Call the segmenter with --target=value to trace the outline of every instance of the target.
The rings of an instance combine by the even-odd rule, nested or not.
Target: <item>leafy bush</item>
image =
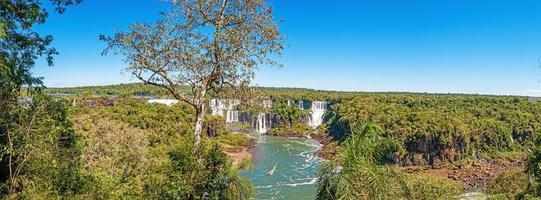
[[[232,164],[216,143],[208,141],[204,141],[201,146],[195,148],[193,139],[189,138],[185,138],[180,141],[173,150],[169,152],[169,156],[170,162],[161,167],[163,171],[158,175],[154,176],[149,180],[149,184],[146,188],[146,192],[149,198],[156,199],[248,199],[252,198],[254,194],[254,190],[249,181],[245,178],[240,176]]]
[[[247,147],[251,145],[252,143],[252,139],[245,134],[227,134],[225,135],[221,135],[216,138],[219,143],[220,141],[220,143],[232,146],[243,146]]]
[[[513,199],[525,189],[529,181],[529,178],[526,173],[522,170],[513,170],[509,171],[506,171],[496,178],[488,182],[486,189],[487,193],[495,195],[502,195],[509,199]]]
[[[72,128],[72,124],[68,119],[67,104],[63,101],[58,101],[48,96],[38,94],[33,96],[31,102],[24,106],[20,105],[12,107],[14,112],[10,114],[7,123],[2,123],[9,131],[0,130],[0,176],[0,196],[14,199],[25,198],[35,199],[44,198],[64,197],[68,198],[85,191],[91,179],[80,173],[81,165],[81,155],[82,149],[80,137]]]
[[[381,128],[371,123],[363,125],[358,125],[353,128],[349,138],[344,141],[339,151],[339,159],[325,163],[320,170],[318,174],[318,183],[319,185],[317,199],[394,199],[406,197],[410,198],[409,188],[402,175],[395,169],[387,165],[379,165],[377,159],[382,151],[379,150],[384,142]]]
[[[149,171],[151,164],[151,159],[149,153],[149,136],[154,133],[134,127],[122,122],[105,117],[103,113],[91,113],[93,114],[78,116],[74,118],[75,124],[75,130],[82,134],[85,143],[84,147],[85,173],[94,178],[92,196],[104,199],[121,199],[126,197],[137,198],[142,198],[144,195],[143,190],[144,184],[142,184]]]
[[[203,129],[204,133],[208,136],[211,137],[215,137],[228,134],[228,130],[226,126],[226,122],[224,118],[225,117],[219,116],[206,115],[204,120]]]
[[[281,125],[272,128],[267,134],[275,136],[298,137],[303,137],[309,135],[312,131],[311,127],[304,123],[299,122],[295,122],[292,126],[288,127]]]
[[[418,200],[444,200],[459,199],[459,195],[463,192],[462,187],[459,183],[454,182],[444,179],[433,176],[413,175],[406,176],[406,181],[410,189],[411,195],[413,199]]]

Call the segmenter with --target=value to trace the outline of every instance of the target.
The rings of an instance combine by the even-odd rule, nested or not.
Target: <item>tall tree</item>
[[[7,193],[10,197],[17,198],[16,193],[21,192],[26,186],[39,187],[39,183],[33,181],[41,179],[40,183],[58,181],[55,186],[45,183],[42,188],[53,189],[58,192],[65,192],[65,187],[66,180],[60,180],[62,176],[54,173],[64,173],[68,171],[54,167],[64,167],[65,162],[61,161],[65,158],[71,158],[77,154],[74,149],[74,133],[70,131],[69,124],[65,117],[66,108],[62,104],[51,99],[40,96],[34,96],[34,101],[25,106],[21,106],[19,100],[22,88],[26,87],[29,91],[43,86],[41,78],[33,77],[30,71],[34,65],[38,57],[45,57],[49,65],[53,65],[53,55],[57,54],[56,50],[49,46],[53,39],[50,35],[42,36],[33,29],[33,25],[45,23],[49,11],[42,7],[44,1],[36,0],[0,0],[0,196]],[[82,0],[49,0],[59,14],[64,12],[67,6],[79,3]],[[66,163],[66,169],[71,168]],[[51,162],[56,162],[53,167]],[[57,164],[60,159],[61,164]]]
[[[35,59],[44,55],[49,65],[53,65],[53,55],[57,54],[57,51],[49,46],[53,39],[51,35],[42,36],[33,29],[33,25],[45,23],[48,14],[47,10],[42,7],[43,1],[37,0],[0,0],[0,84],[0,109],[7,105],[9,96],[16,96],[22,86],[34,87],[32,86],[41,86],[42,82],[40,78],[33,77],[30,70],[35,64]],[[51,0],[50,2],[56,7],[56,11],[60,13],[64,12],[67,6],[79,3],[82,0]]]
[[[208,91],[220,92],[224,88],[235,88],[246,85],[253,78],[256,67],[261,64],[278,65],[272,58],[273,54],[278,56],[283,48],[283,39],[274,21],[271,7],[266,4],[264,0],[178,0],[173,2],[173,9],[160,20],[154,23],[136,24],[130,26],[128,31],[116,33],[113,37],[100,36],[102,40],[109,44],[103,53],[111,52],[123,54],[128,65],[127,69],[137,78],[146,83],[167,89],[175,98],[192,106],[196,112],[195,133],[196,143],[199,143],[205,111],[206,97]],[[188,86],[192,89],[189,94],[181,93],[179,87]]]

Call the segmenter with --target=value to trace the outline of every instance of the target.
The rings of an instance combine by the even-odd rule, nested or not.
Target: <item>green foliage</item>
[[[219,116],[206,115],[205,118],[203,126],[203,133],[210,137],[215,137],[228,134],[228,131],[226,126],[226,122],[224,118],[225,117]]]
[[[289,127],[293,124],[297,123],[301,117],[307,114],[307,113],[302,110],[298,108],[298,106],[287,105],[286,103],[282,102],[275,102],[274,106],[272,108],[272,113],[277,114],[280,120],[279,124],[284,125],[287,127]]]
[[[142,199],[143,195],[144,178],[152,165],[152,161],[157,162],[151,158],[149,148],[149,139],[152,133],[109,118],[102,113],[93,112],[93,113],[75,116],[73,120],[75,121],[75,130],[82,134],[84,140],[84,152],[83,157],[86,162],[84,168],[84,173],[94,178],[92,191],[88,193],[95,198],[104,199],[122,199],[128,197]]]
[[[541,198],[541,132],[537,132],[535,140],[535,145],[528,159],[526,166],[526,172],[528,172],[534,179],[534,181],[531,186],[530,185],[533,194],[531,195]]]
[[[308,135],[312,131],[311,127],[304,123],[300,122],[296,122],[294,123],[288,127],[284,125],[279,125],[275,127],[272,128],[267,134],[275,136],[296,137],[303,137]]]
[[[247,147],[251,145],[252,143],[252,139],[245,134],[224,134],[226,135],[221,135],[216,138],[216,139],[219,143],[231,146],[242,146]]]
[[[53,55],[57,54],[56,49],[48,47],[54,38],[50,35],[42,36],[32,29],[35,24],[44,24],[49,13],[41,6],[45,1],[35,0],[2,0],[0,5],[0,77],[0,197],[17,199],[47,199],[64,197],[68,198],[84,189],[86,178],[79,175],[80,149],[78,145],[79,137],[72,131],[70,122],[66,118],[66,106],[64,102],[59,102],[39,94],[42,84],[42,78],[33,77],[30,71],[34,66],[37,59],[43,56],[49,65],[53,65]],[[50,0],[57,12],[61,13],[65,11],[66,6],[79,3],[81,0]],[[23,87],[27,88],[26,96],[32,97],[20,102]]]
[[[381,128],[372,124],[366,124],[362,126],[360,125],[354,127],[348,139],[343,143],[339,153],[340,157],[336,163],[330,162],[324,164],[318,174],[319,180],[319,186],[317,199],[393,199],[406,197],[410,199],[410,192],[406,182],[402,175],[390,166],[377,164],[377,159],[381,153],[380,148],[383,141],[381,135]]]
[[[529,178],[526,173],[522,170],[512,170],[510,171],[506,171],[496,178],[490,181],[487,185],[486,192],[493,195],[506,197],[504,199],[515,199],[519,194],[523,193],[527,186],[529,181]]]
[[[102,112],[105,112],[108,118],[120,121],[141,129],[151,131],[153,134],[150,139],[151,144],[160,143],[168,143],[171,139],[192,133],[193,128],[194,116],[195,111],[191,107],[184,104],[180,104],[169,107],[169,106],[158,104],[149,104],[144,102],[133,101],[115,106],[97,109]],[[90,108],[86,108],[82,107],[73,112],[95,112]]]
[[[514,97],[479,96],[457,95],[422,95],[400,94],[382,94],[374,95],[366,94],[357,96],[350,100],[345,100],[331,106],[329,128],[336,137],[345,137],[342,133],[347,133],[351,124],[373,122],[381,125],[384,129],[385,137],[396,141],[406,150],[396,158],[402,164],[411,164],[412,157],[419,154],[431,165],[439,161],[453,161],[472,156],[492,155],[502,152],[523,151],[529,148],[531,144],[533,133],[540,124],[541,104],[529,101],[525,98]]]
[[[408,185],[411,189],[410,190],[412,198],[416,200],[446,200],[459,199],[460,194],[463,192],[461,184],[444,179],[433,176],[413,175],[409,175],[405,177]]]
[[[93,188],[78,197],[82,198],[87,197],[103,199],[201,199],[205,195],[212,198],[224,196],[228,199],[247,199],[253,195],[253,189],[248,181],[243,177],[239,175],[237,169],[221,151],[221,147],[218,143],[234,146],[247,144],[251,142],[247,136],[234,134],[223,134],[217,137],[207,138],[200,148],[196,148],[190,133],[191,125],[193,121],[192,108],[181,104],[170,107],[158,104],[149,104],[137,101],[132,101],[109,107],[73,107],[72,116],[77,132],[81,133],[85,139],[84,154],[85,161],[83,173],[93,178]]]
[[[248,180],[240,176],[236,170],[217,144],[213,142],[205,141],[198,147],[194,146],[194,140],[190,138],[186,138],[181,140],[169,154],[170,163],[162,167],[163,171],[160,175],[156,176],[151,179],[146,189],[147,194],[149,198],[169,199],[248,199],[253,197],[254,192],[252,187]]]
[[[0,174],[1,186],[0,196],[11,198],[49,198],[55,196],[69,197],[82,192],[86,187],[89,179],[80,173],[82,148],[79,135],[74,132],[67,117],[67,106],[65,102],[56,101],[49,97],[41,95],[34,95],[29,106],[18,106],[11,117],[14,123],[7,124],[7,130],[0,140],[0,149],[2,149],[2,158]]]
[[[383,129],[376,125],[367,122],[367,124],[354,126],[349,136],[340,146],[338,159],[324,164],[319,173],[319,186],[317,199],[424,199],[428,200],[435,199],[457,199],[462,190],[459,184],[441,179],[431,177],[408,175],[403,175],[394,168],[388,165],[383,165],[382,159],[388,154],[396,149],[393,144],[383,137]]]

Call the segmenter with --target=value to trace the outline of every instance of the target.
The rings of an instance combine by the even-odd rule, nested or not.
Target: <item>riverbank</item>
[[[246,161],[251,161],[253,157],[252,152],[253,148],[254,148],[256,143],[254,139],[249,137],[249,135],[244,133],[232,133],[219,139],[222,145],[222,151],[232,160],[235,165],[242,165]]]
[[[224,150],[224,153],[232,160],[235,165],[239,165],[243,163],[244,161],[253,159],[252,158],[252,154],[250,153],[250,149],[249,149],[245,147],[239,147],[241,148],[234,149]]]

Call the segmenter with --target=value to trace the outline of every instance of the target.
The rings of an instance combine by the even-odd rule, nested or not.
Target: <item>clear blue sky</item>
[[[277,86],[356,91],[404,91],[417,92],[505,94],[541,96],[541,1],[537,0],[340,0],[333,1],[313,0],[272,0],[275,17],[285,20],[280,25],[281,31],[287,36],[288,46],[279,61],[285,66],[281,69],[261,67],[254,82],[261,86]],[[97,39],[100,34],[110,35],[116,30],[121,30],[135,22],[153,21],[166,4],[158,0],[85,0],[82,4],[62,15],[52,14],[46,24],[39,27],[40,32],[55,35],[54,46],[60,51],[54,67],[47,67],[42,64],[35,68],[34,74],[45,77],[46,85],[51,87],[66,86],[99,85],[137,81],[121,70],[126,66],[118,56],[100,56],[104,44]]]

